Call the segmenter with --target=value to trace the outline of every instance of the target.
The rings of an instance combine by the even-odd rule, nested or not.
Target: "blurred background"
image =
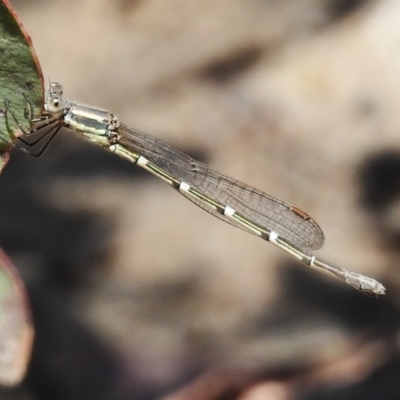
[[[10,162],[0,176],[0,243],[21,273],[29,291],[36,331],[33,355],[23,386],[0,392],[3,399],[228,400],[367,400],[400,398],[399,269],[400,259],[400,0],[193,0],[11,0],[33,41],[46,79],[62,82],[66,98],[108,109],[126,124],[160,138],[202,162],[305,210],[322,226],[327,242],[317,255],[345,268],[376,278],[387,287],[387,295],[378,300],[299,264],[266,242],[211,217],[151,175],[64,130],[40,160],[13,150]]]

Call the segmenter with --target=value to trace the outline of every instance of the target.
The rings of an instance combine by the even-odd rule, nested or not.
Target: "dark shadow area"
[[[393,150],[385,150],[372,155],[363,160],[358,169],[358,173],[357,180],[359,188],[359,200],[360,204],[369,214],[371,221],[372,228],[382,236],[382,242],[393,250],[396,251],[400,249],[400,225],[398,224],[397,209],[397,205],[400,201],[400,152]],[[373,234],[373,229],[370,233]]]
[[[398,400],[400,397],[400,380],[398,379],[400,372],[400,360],[398,357],[394,357],[381,368],[373,373],[366,379],[360,383],[343,387],[337,387],[321,388],[311,395],[307,396],[301,396],[297,397],[297,400]]]
[[[100,342],[99,338],[80,322],[71,310],[68,304],[68,293],[56,286],[53,281],[49,281],[47,285],[43,283],[36,287],[30,287],[36,334],[31,364],[26,385],[37,395],[42,399],[73,399],[81,400],[93,398],[104,399],[121,398],[116,392],[118,387],[120,374],[118,360],[108,347]]]
[[[389,294],[377,299],[362,294],[340,283],[337,284],[324,276],[313,271],[309,271],[302,266],[293,262],[288,262],[282,265],[280,281],[283,285],[282,295],[277,301],[276,313],[266,315],[258,321],[255,329],[259,332],[265,332],[272,328],[292,326],[301,326],[305,320],[311,320],[317,316],[323,316],[325,320],[340,321],[341,325],[345,326],[355,332],[367,331],[372,335],[383,337],[390,342],[395,337],[400,321],[400,311],[396,305],[394,296],[390,296],[390,287],[388,291]]]
[[[333,20],[337,20],[342,18],[354,12],[363,7],[373,0],[329,0],[326,2],[327,6],[328,15],[330,15]]]
[[[107,241],[112,229],[110,222],[93,212],[85,212],[71,213],[67,211],[62,211],[50,202],[42,202],[47,197],[43,191],[50,187],[59,179],[57,168],[58,163],[67,162],[64,157],[58,158],[57,151],[49,153],[49,157],[44,156],[40,161],[14,150],[9,164],[0,177],[1,190],[0,205],[0,242],[8,254],[16,253],[29,254],[31,259],[39,262],[46,270],[46,274],[50,274],[64,284],[68,282],[75,284],[90,272],[90,265],[96,265],[107,256]],[[71,151],[70,157],[75,157],[73,164],[84,172],[84,165],[91,157],[91,153],[83,153],[73,156]],[[105,154],[104,161],[97,163],[97,170],[92,173],[110,172],[117,173],[114,164],[108,165],[107,158]],[[96,166],[96,156],[94,162]]]
[[[329,278],[310,270],[303,270],[303,266],[293,263],[286,263],[282,269],[282,281],[285,285],[284,288],[283,297],[287,302],[299,305],[301,304],[309,310],[316,310],[333,318],[338,319],[348,327],[353,330],[361,330],[368,329],[368,331],[376,335],[380,335],[384,334],[390,337],[395,334],[400,320],[400,311],[396,306],[393,298],[390,294],[390,287],[388,290],[388,294],[378,299],[365,295],[339,282],[330,281],[335,278]]]
[[[360,189],[360,199],[361,205],[371,212],[379,212],[400,198],[400,152],[391,150],[386,150],[373,155],[365,159],[362,163],[359,168],[358,180]]]
[[[232,81],[240,75],[244,73],[259,61],[263,54],[263,50],[256,48],[246,48],[241,51],[237,52],[217,61],[212,64],[205,67],[200,73],[201,79],[211,80],[215,83],[226,84]]]

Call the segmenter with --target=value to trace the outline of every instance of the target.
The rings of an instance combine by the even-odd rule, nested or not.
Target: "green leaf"
[[[31,125],[30,119],[38,116],[43,112],[44,96],[43,77],[39,62],[33,49],[32,42],[29,36],[18,19],[8,0],[0,0],[0,154],[10,149],[9,143],[22,134],[15,119],[18,121],[23,130],[28,131]],[[5,110],[4,100],[8,100],[10,111],[14,114],[15,120],[9,111]],[[7,157],[0,157],[0,170],[5,164]]]
[[[25,288],[15,268],[0,248],[0,384],[8,386],[12,386],[18,384],[24,377],[27,365],[30,357],[34,333],[31,318],[31,313]]]

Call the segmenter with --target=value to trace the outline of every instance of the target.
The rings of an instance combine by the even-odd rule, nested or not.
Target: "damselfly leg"
[[[8,121],[9,115],[23,135],[16,138],[17,142],[8,142],[14,147],[34,157],[40,157],[45,152],[57,133],[61,129],[62,125],[57,117],[52,117],[49,113],[45,112],[38,118],[32,119],[32,107],[30,101],[24,96],[27,101],[27,105],[24,111],[25,117],[30,120],[31,125],[34,127],[28,131],[24,129],[13,111],[8,100],[4,100],[4,107],[5,105],[4,115],[8,129],[9,127]],[[40,147],[39,151],[35,151],[35,147],[40,143],[44,143],[44,145]],[[18,142],[23,144],[25,146],[21,146]]]

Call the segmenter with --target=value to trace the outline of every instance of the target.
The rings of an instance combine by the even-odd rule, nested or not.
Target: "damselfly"
[[[184,196],[211,214],[236,227],[256,235],[278,247],[305,265],[331,275],[372,296],[384,295],[385,291],[383,285],[373,279],[330,264],[307,252],[322,247],[324,240],[324,234],[316,222],[304,211],[212,169],[206,165],[195,160],[153,136],[135,130],[120,122],[115,115],[107,111],[91,107],[63,99],[63,86],[58,83],[51,83],[46,95],[45,111],[41,118],[34,120],[34,128],[18,139],[31,148],[46,138],[47,142],[35,156],[40,156],[60,129],[65,126],[84,138],[132,162],[166,182]],[[6,102],[6,111],[22,129]],[[36,133],[42,133],[38,139],[32,141],[28,138]]]

